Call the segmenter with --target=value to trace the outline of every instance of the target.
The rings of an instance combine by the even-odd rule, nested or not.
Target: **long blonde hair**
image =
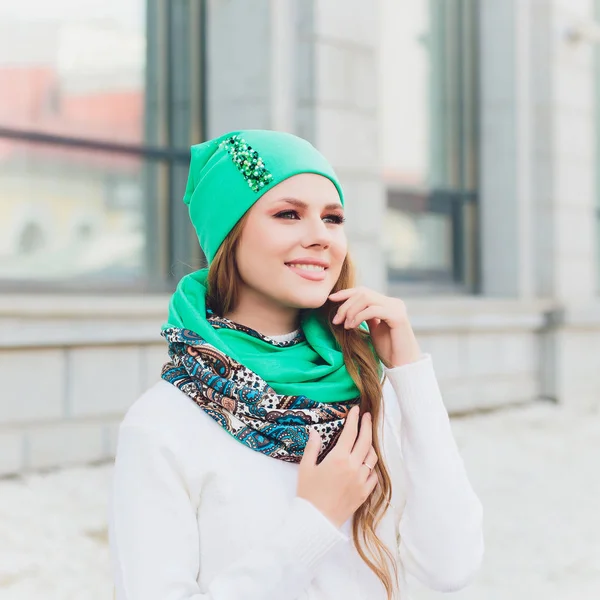
[[[379,377],[376,359],[367,341],[368,332],[358,329],[346,329],[341,325],[333,325],[331,321],[337,310],[337,305],[329,300],[316,310],[321,314],[341,348],[347,370],[360,392],[361,417],[364,412],[371,412],[373,425],[372,444],[379,458],[375,467],[379,482],[374,491],[353,515],[352,527],[353,539],[359,555],[385,586],[388,600],[392,600],[397,586],[398,571],[395,557],[374,532],[383,517],[391,501],[392,488],[390,475],[382,459],[378,429],[380,421],[383,417],[382,404],[382,387]],[[247,213],[236,225],[224,240],[209,268],[206,303],[216,314],[224,315],[235,309],[239,297],[241,280],[236,261],[236,254]],[[355,269],[348,254],[343,263],[340,275],[331,293],[352,287],[355,283]]]

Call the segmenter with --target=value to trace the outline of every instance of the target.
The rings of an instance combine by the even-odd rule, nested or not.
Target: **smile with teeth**
[[[286,263],[291,267],[298,268],[311,271],[324,271],[325,267],[317,265],[309,264],[308,264]]]

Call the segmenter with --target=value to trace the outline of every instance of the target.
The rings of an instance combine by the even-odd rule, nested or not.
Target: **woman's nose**
[[[304,246],[307,247],[317,245],[328,247],[331,241],[332,232],[323,221],[321,218],[309,221],[307,219],[307,230],[304,236]]]

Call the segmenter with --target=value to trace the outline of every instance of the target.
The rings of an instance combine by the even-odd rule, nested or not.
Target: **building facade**
[[[205,264],[182,202],[190,145],[233,129],[268,128],[290,131],[311,140],[332,162],[346,190],[349,244],[363,284],[404,299],[424,350],[432,353],[448,409],[452,414],[544,399],[586,409],[600,407],[600,196],[598,183],[600,3],[589,0],[382,0],[147,0],[88,2],[18,0],[0,7],[0,376],[0,474],[104,460],[113,456],[118,424],[128,406],[157,379],[167,351],[159,332],[170,293],[181,276]]]

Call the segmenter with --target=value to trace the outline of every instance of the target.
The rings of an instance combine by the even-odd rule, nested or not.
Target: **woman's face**
[[[336,188],[330,180],[320,175],[304,173],[294,176],[282,182],[265,193],[250,209],[241,236],[236,256],[238,268],[244,284],[260,302],[265,300],[292,308],[316,308],[323,305],[339,277],[342,265],[347,252],[347,242],[343,224],[343,208]]]

